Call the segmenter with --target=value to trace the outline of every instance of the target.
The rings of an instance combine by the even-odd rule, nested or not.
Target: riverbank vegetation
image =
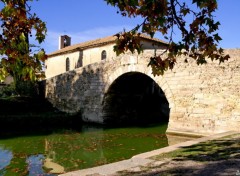
[[[60,128],[69,128],[76,127],[81,124],[81,119],[80,115],[73,115],[62,112],[52,106],[52,104],[45,99],[41,97],[37,96],[19,96],[14,93],[14,89],[10,87],[0,91],[0,125],[1,123],[0,132],[0,137],[3,133],[5,136],[7,132],[12,134],[22,132],[28,132],[47,131]]]

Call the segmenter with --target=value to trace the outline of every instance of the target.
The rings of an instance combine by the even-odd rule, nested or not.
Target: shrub
[[[34,97],[38,95],[38,86],[36,82],[26,81],[17,81],[16,86],[15,84],[15,89],[17,93],[21,96],[25,96]]]
[[[12,83],[13,84],[5,85],[0,89],[0,97],[5,97],[16,96],[17,95],[14,84]]]

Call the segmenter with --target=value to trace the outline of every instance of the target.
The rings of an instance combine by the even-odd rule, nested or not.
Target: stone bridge
[[[147,66],[149,59],[153,53],[149,51],[145,52],[144,55],[133,55],[127,54],[110,61],[104,61],[73,70],[46,80],[46,98],[56,107],[60,110],[69,113],[80,115],[83,121],[101,123],[119,123],[129,121],[134,123],[140,121],[145,123],[145,120],[156,120],[169,121],[167,132],[176,132],[206,134],[222,132],[232,130],[240,130],[240,50],[236,49],[230,49],[225,52],[231,56],[228,62],[220,63],[211,61],[207,64],[201,65],[197,65],[193,59],[183,57],[178,59],[175,68],[166,72],[163,76],[153,76],[151,68]]]

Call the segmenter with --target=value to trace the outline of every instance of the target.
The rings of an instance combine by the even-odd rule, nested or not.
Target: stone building
[[[45,73],[47,78],[53,77],[60,74],[64,73],[68,71],[94,63],[102,61],[108,61],[116,59],[116,54],[113,50],[113,47],[117,38],[116,36],[110,36],[77,44],[71,46],[71,38],[66,35],[59,37],[59,50],[48,54],[48,58],[45,63],[46,68]],[[153,50],[157,53],[157,50],[166,48],[167,44],[163,41],[156,39],[152,38],[142,34],[140,37],[143,50]]]

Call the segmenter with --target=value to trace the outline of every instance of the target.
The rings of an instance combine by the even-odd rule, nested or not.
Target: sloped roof
[[[113,36],[109,36],[102,38],[97,39],[88,41],[81,43],[65,47],[61,49],[56,51],[49,54],[48,53],[48,57],[52,57],[58,55],[75,52],[75,51],[84,50],[84,49],[96,47],[105,45],[113,43],[115,43],[115,42],[117,38],[114,34]],[[152,37],[142,34],[139,36],[144,40],[152,41],[152,42],[161,44],[166,45],[167,45],[167,43],[161,40],[154,38],[150,38]]]

